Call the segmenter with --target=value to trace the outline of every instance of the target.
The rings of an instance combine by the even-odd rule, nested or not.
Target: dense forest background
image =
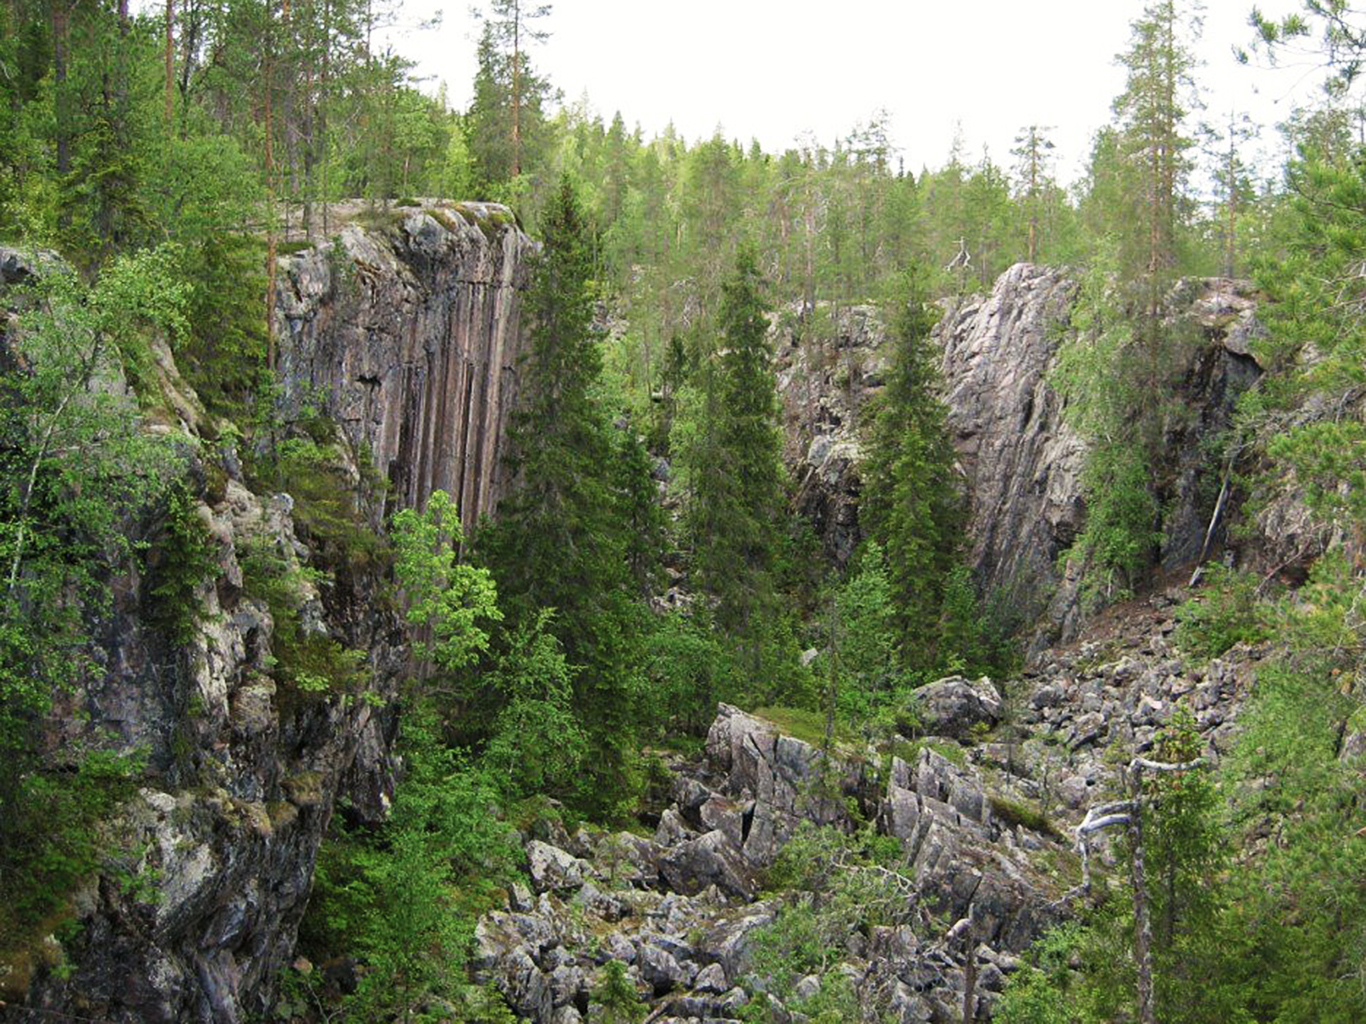
[[[1330,75],[1323,101],[1280,125],[1291,159],[1269,176],[1243,162],[1251,131],[1236,114],[1203,124],[1192,12],[1176,0],[1155,0],[1139,13],[1121,59],[1128,79],[1077,183],[1058,182],[1045,111],[1001,161],[954,146],[937,168],[905,168],[884,115],[776,154],[727,138],[653,137],[561,99],[534,59],[553,39],[549,7],[493,0],[482,13],[473,101],[465,111],[419,89],[403,57],[374,43],[391,10],[347,0],[167,0],[164,12],[69,0],[11,0],[0,9],[0,240],[60,254],[21,317],[22,347],[7,355],[0,463],[4,621],[0,629],[1,931],[39,928],[101,856],[94,826],[135,780],[140,766],[93,753],[59,776],[40,764],[30,726],[91,666],[79,656],[109,595],[109,558],[150,559],[168,637],[194,628],[193,590],[208,570],[201,525],[187,510],[186,444],[231,446],[259,485],[290,491],[331,566],[382,575],[412,634],[414,670],[400,701],[408,776],[382,830],[337,828],[321,861],[302,947],[317,957],[346,949],[368,964],[358,989],[328,1006],[302,971],[286,979],[287,1008],[358,1020],[407,1019],[435,993],[471,1021],[507,1014],[464,974],[474,920],[519,869],[512,825],[543,815],[628,822],[661,773],[661,749],[695,749],[719,699],[763,709],[823,740],[889,735],[919,685],[952,672],[1007,677],[1020,667],[1016,619],[963,568],[963,517],[930,333],[941,311],[1022,260],[1072,267],[1082,285],[1057,386],[1089,447],[1087,522],[1072,551],[1097,605],[1133,594],[1152,569],[1166,379],[1164,299],[1181,276],[1252,276],[1264,299],[1259,358],[1269,371],[1218,448],[1245,491],[1293,474],[1333,542],[1295,589],[1220,569],[1186,614],[1192,657],[1211,657],[1242,638],[1277,636],[1284,650],[1262,679],[1244,750],[1233,764],[1171,782],[1150,829],[1163,935],[1154,966],[1162,1021],[1354,1021],[1366,1014],[1360,767],[1338,755],[1362,704],[1363,293],[1366,211],[1359,73],[1366,28],[1341,0],[1312,0],[1279,23],[1254,16],[1248,45],[1265,61],[1303,45]],[[525,300],[531,337],[509,441],[515,486],[492,523],[460,523],[443,495],[373,531],[363,499],[337,499],[326,425],[281,419],[272,322],[279,259],[356,221],[376,228],[424,195],[503,202],[543,245]],[[856,304],[878,305],[890,327],[888,380],[865,420],[863,549],[844,573],[824,564],[808,525],[789,513],[768,328],[773,314],[815,337]],[[1006,1021],[1134,1020],[1134,983],[1132,894],[1121,893],[1049,938],[1003,1002]],[[293,580],[263,552],[250,577],[279,620],[277,676],[295,692],[364,698],[367,652],[316,642],[290,624]],[[195,442],[139,429],[158,415],[152,337],[165,339],[217,425]],[[667,565],[683,571],[695,600],[667,614],[650,605]],[[125,525],[151,508],[164,527],[139,539]],[[634,1020],[631,995],[604,989],[603,1004]],[[671,466],[665,502],[651,476],[661,458]],[[1175,729],[1168,760],[1186,760],[1189,737]],[[116,370],[130,393],[90,386]]]

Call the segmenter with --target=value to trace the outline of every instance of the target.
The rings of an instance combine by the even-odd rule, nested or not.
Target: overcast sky
[[[649,135],[671,122],[689,140],[710,136],[719,125],[728,138],[757,139],[768,151],[781,151],[806,130],[828,144],[881,107],[890,111],[894,135],[909,170],[943,163],[959,124],[972,161],[988,146],[996,162],[1010,164],[1009,150],[1021,125],[1054,125],[1060,177],[1072,179],[1084,162],[1092,133],[1109,119],[1111,100],[1123,88],[1124,74],[1114,59],[1129,43],[1129,23],[1143,8],[1139,0],[780,0],[555,0],[553,14],[542,22],[552,35],[531,57],[571,104],[585,94],[605,120],[620,109],[629,127],[639,123]],[[1232,106],[1269,125],[1281,120],[1294,97],[1309,98],[1313,90],[1303,70],[1239,66],[1232,57],[1232,46],[1248,44],[1250,0],[1208,0],[1199,50],[1209,120],[1225,120]],[[396,30],[395,48],[416,60],[429,90],[444,79],[453,105],[466,106],[474,70],[475,26],[465,0],[456,0],[436,30]],[[443,0],[407,0],[403,13],[410,22],[435,11]],[[1260,0],[1268,15],[1299,7],[1298,0]],[[1278,148],[1276,133],[1268,129],[1263,144]]]

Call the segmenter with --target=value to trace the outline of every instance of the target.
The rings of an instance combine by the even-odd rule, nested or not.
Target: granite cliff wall
[[[338,423],[356,448],[365,451],[392,486],[391,500],[402,506],[420,505],[435,488],[455,496],[466,524],[493,510],[502,489],[501,440],[516,387],[516,362],[521,350],[519,295],[527,280],[527,257],[535,247],[505,207],[489,204],[431,204],[394,210],[380,228],[345,227],[330,243],[285,260],[278,304],[279,368],[287,417],[297,417],[311,406]]]
[[[267,492],[245,470],[225,425],[206,412],[164,344],[152,343],[160,421],[147,427],[182,435],[183,481],[210,545],[214,570],[195,587],[192,636],[174,638],[161,629],[149,578],[165,528],[159,508],[128,526],[132,539],[149,543],[148,563],[125,560],[109,565],[112,607],[93,624],[92,669],[43,722],[48,767],[63,771],[81,750],[139,751],[147,758],[134,795],[102,829],[108,856],[43,935],[0,937],[0,1020],[234,1024],[263,1016],[273,1001],[278,970],[289,959],[310,892],[317,853],[334,812],[372,824],[385,818],[396,774],[394,697],[407,663],[404,629],[387,601],[379,568],[310,533],[294,496]],[[466,520],[493,508],[499,492],[500,439],[513,392],[519,344],[518,301],[532,244],[501,207],[441,204],[384,215],[368,226],[349,225],[329,244],[283,258],[276,323],[285,428],[306,426],[311,436],[338,439],[326,471],[360,514],[378,525],[386,510],[364,500],[367,458],[393,483],[385,502],[416,505],[437,487],[458,495]],[[282,613],[290,616],[296,637],[362,652],[362,669],[323,691],[295,686],[278,671]],[[42,262],[0,248],[0,285],[20,284],[42,271]],[[288,591],[287,608],[266,597],[272,586]]]

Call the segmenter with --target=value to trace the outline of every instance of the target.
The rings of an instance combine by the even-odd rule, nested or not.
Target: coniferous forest
[[[398,5],[346,0],[174,0],[133,11],[126,0],[6,0],[0,32],[0,1021],[997,1021],[1003,1024],[1283,1024],[1366,1021],[1366,373],[1366,17],[1341,0],[1244,11],[1246,62],[1313,67],[1325,86],[1271,127],[1283,158],[1268,166],[1246,119],[1205,109],[1194,3],[1136,0],[1110,115],[1069,181],[1044,110],[1000,157],[955,143],[933,166],[907,167],[886,112],[779,152],[723,135],[651,134],[565,97],[538,65],[557,44],[551,5],[490,0],[474,13],[477,70],[463,110],[388,42]]]

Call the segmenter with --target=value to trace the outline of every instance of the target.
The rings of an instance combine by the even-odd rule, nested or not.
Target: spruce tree
[[[873,401],[862,472],[863,494],[861,513],[864,530],[884,548],[895,604],[901,656],[907,669],[931,671],[937,662],[936,637],[946,579],[960,549],[962,506],[954,475],[954,454],[945,429],[946,410],[938,394],[940,379],[931,334],[937,311],[928,303],[923,272],[914,267],[906,276],[902,302],[893,323],[891,363],[885,388]]]
[[[690,492],[686,518],[700,588],[712,601],[716,626],[740,644],[744,666],[756,674],[764,655],[765,637],[775,618],[775,574],[783,548],[784,486],[776,391],[762,282],[753,251],[742,247],[732,276],[723,283],[719,320],[722,348],[699,366],[695,408],[678,439],[678,455]]]
[[[631,794],[639,610],[627,561],[627,521],[615,468],[612,429],[593,393],[603,366],[593,322],[594,300],[588,232],[573,185],[563,178],[543,220],[543,249],[535,260],[523,311],[530,325],[530,349],[520,368],[520,404],[510,421],[508,465],[514,486],[498,507],[496,523],[485,528],[479,541],[480,555],[494,571],[511,628],[533,624],[543,609],[554,609],[553,630],[574,673],[574,711],[587,732],[593,774],[583,780],[583,809],[608,816]]]

